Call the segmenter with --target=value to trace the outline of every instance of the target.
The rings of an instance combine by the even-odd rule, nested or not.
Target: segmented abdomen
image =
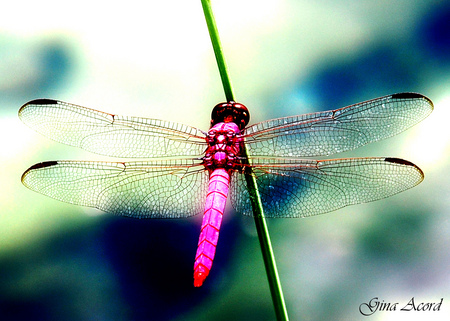
[[[198,287],[202,285],[204,280],[208,275],[211,268],[214,257],[224,210],[228,193],[229,185],[229,173],[224,169],[220,168],[213,171],[210,176],[203,220],[198,245],[194,267],[194,286]]]

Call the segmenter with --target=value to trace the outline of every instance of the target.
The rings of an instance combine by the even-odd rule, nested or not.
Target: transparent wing
[[[206,150],[205,134],[198,129],[177,123],[153,119],[114,115],[59,101],[47,99],[40,99],[28,102],[19,109],[19,116],[23,122],[40,133],[59,142],[78,147],[94,153],[116,157],[137,157],[141,158],[164,157],[199,156]]]
[[[397,134],[416,124],[428,116],[433,111],[433,104],[427,97],[413,93],[402,93],[382,97],[335,110],[269,120],[247,127],[243,132],[249,156],[276,157],[306,157],[328,155],[354,149],[369,143],[383,139]]]
[[[54,161],[39,163],[29,168],[22,176],[22,181],[24,185],[33,190],[61,201],[84,206],[94,207],[104,211],[119,215],[142,218],[175,218],[192,216],[203,212],[208,183],[208,175],[200,160],[162,160],[124,163],[79,161]]]
[[[405,160],[394,158],[359,158],[337,159],[319,161],[313,160],[289,159],[272,159],[256,158],[250,160],[257,183],[266,217],[305,217],[330,212],[345,206],[355,204],[373,201],[387,197],[413,187],[423,180],[423,172],[415,165]],[[231,179],[230,196],[234,209],[247,215],[252,215],[250,200],[244,175],[235,172]]]

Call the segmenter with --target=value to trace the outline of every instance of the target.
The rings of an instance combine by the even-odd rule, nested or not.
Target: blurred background
[[[31,130],[16,117],[19,107],[33,98],[53,98],[113,113],[170,120],[207,130],[212,107],[225,99],[199,1],[133,1],[111,3],[92,1],[65,2],[50,0],[32,2],[19,0],[3,4],[0,16],[0,154],[0,315],[7,320],[274,320],[274,313],[253,219],[228,211],[223,226],[213,268],[202,289],[192,287],[192,270],[201,218],[178,220],[138,220],[116,217],[91,209],[61,203],[28,190],[20,182],[21,175],[30,165],[47,160],[70,159],[99,160],[103,157],[53,142]],[[398,310],[414,296],[416,302],[443,302],[440,312],[375,312],[369,320],[447,320],[450,315],[450,219],[449,165],[450,143],[450,3],[443,1],[280,1],[216,0],[213,4],[237,100],[249,106],[253,123],[266,119],[331,109],[397,92],[414,91],[432,98],[436,109],[424,122],[395,137],[338,156],[387,156],[404,158],[417,164],[425,173],[425,180],[419,186],[391,198],[305,219],[269,220],[269,226],[287,306],[291,320],[362,320],[358,306],[374,298],[398,304]]]

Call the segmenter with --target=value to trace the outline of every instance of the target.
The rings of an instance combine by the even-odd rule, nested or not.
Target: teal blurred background
[[[192,270],[201,218],[181,220],[138,220],[116,217],[91,209],[64,204],[29,191],[20,182],[20,175],[32,164],[46,160],[69,159],[101,160],[106,158],[56,143],[36,133],[20,122],[16,111],[27,101],[38,98],[54,98],[108,112],[176,121],[207,130],[211,108],[225,99],[199,1],[129,1],[117,4],[91,1],[65,2],[49,0],[33,2],[19,0],[2,5],[0,17],[0,132],[2,139],[0,175],[0,315],[7,320],[275,320],[253,220],[230,211],[224,221],[214,266],[203,288],[193,289]],[[269,225],[290,320],[448,320],[450,313],[450,222],[449,218],[450,90],[450,3],[443,1],[278,1],[216,0],[213,4],[237,99],[249,107],[253,123],[272,118],[330,109],[397,92],[410,91],[419,92],[431,98],[436,106],[433,114],[419,125],[398,136],[338,156],[387,156],[404,158],[417,164],[425,173],[425,181],[413,189],[385,200],[345,208],[335,212],[310,218],[270,220]],[[359,314],[359,305],[375,297],[386,302],[406,304],[413,296],[417,302],[443,302],[440,312],[378,312],[367,318]]]

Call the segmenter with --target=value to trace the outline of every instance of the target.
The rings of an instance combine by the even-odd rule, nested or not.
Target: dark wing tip
[[[426,97],[421,94],[417,93],[405,92],[403,93],[397,93],[392,95],[393,98],[402,99],[420,98]]]
[[[32,100],[26,103],[25,105],[31,104],[34,105],[44,105],[53,104],[57,104],[57,101],[52,99],[34,99],[36,100]]]
[[[57,104],[58,102],[57,100],[49,99],[36,99],[28,102],[21,106],[21,107],[19,110],[19,115],[20,115],[22,111],[26,106],[31,105],[50,105]]]
[[[30,171],[47,167],[53,166],[58,164],[58,162],[56,161],[48,161],[39,163],[33,165],[24,172],[21,178],[22,183],[23,182],[25,177]]]
[[[409,166],[413,167],[421,173],[422,177],[424,177],[424,174],[422,170],[417,166],[411,162],[403,159],[397,158],[385,158],[384,160],[391,163],[401,164],[402,165]]]
[[[416,165],[409,161],[403,159],[397,158],[385,158],[385,161],[393,163],[396,163],[409,166],[416,166]]]
[[[392,95],[391,94],[392,98],[399,99],[424,99],[428,101],[432,108],[434,108],[433,102],[427,97],[421,94],[417,93],[406,92],[404,93],[397,93]]]
[[[43,162],[32,165],[27,171],[42,168],[56,165],[59,163],[56,161],[45,161],[47,162]]]

